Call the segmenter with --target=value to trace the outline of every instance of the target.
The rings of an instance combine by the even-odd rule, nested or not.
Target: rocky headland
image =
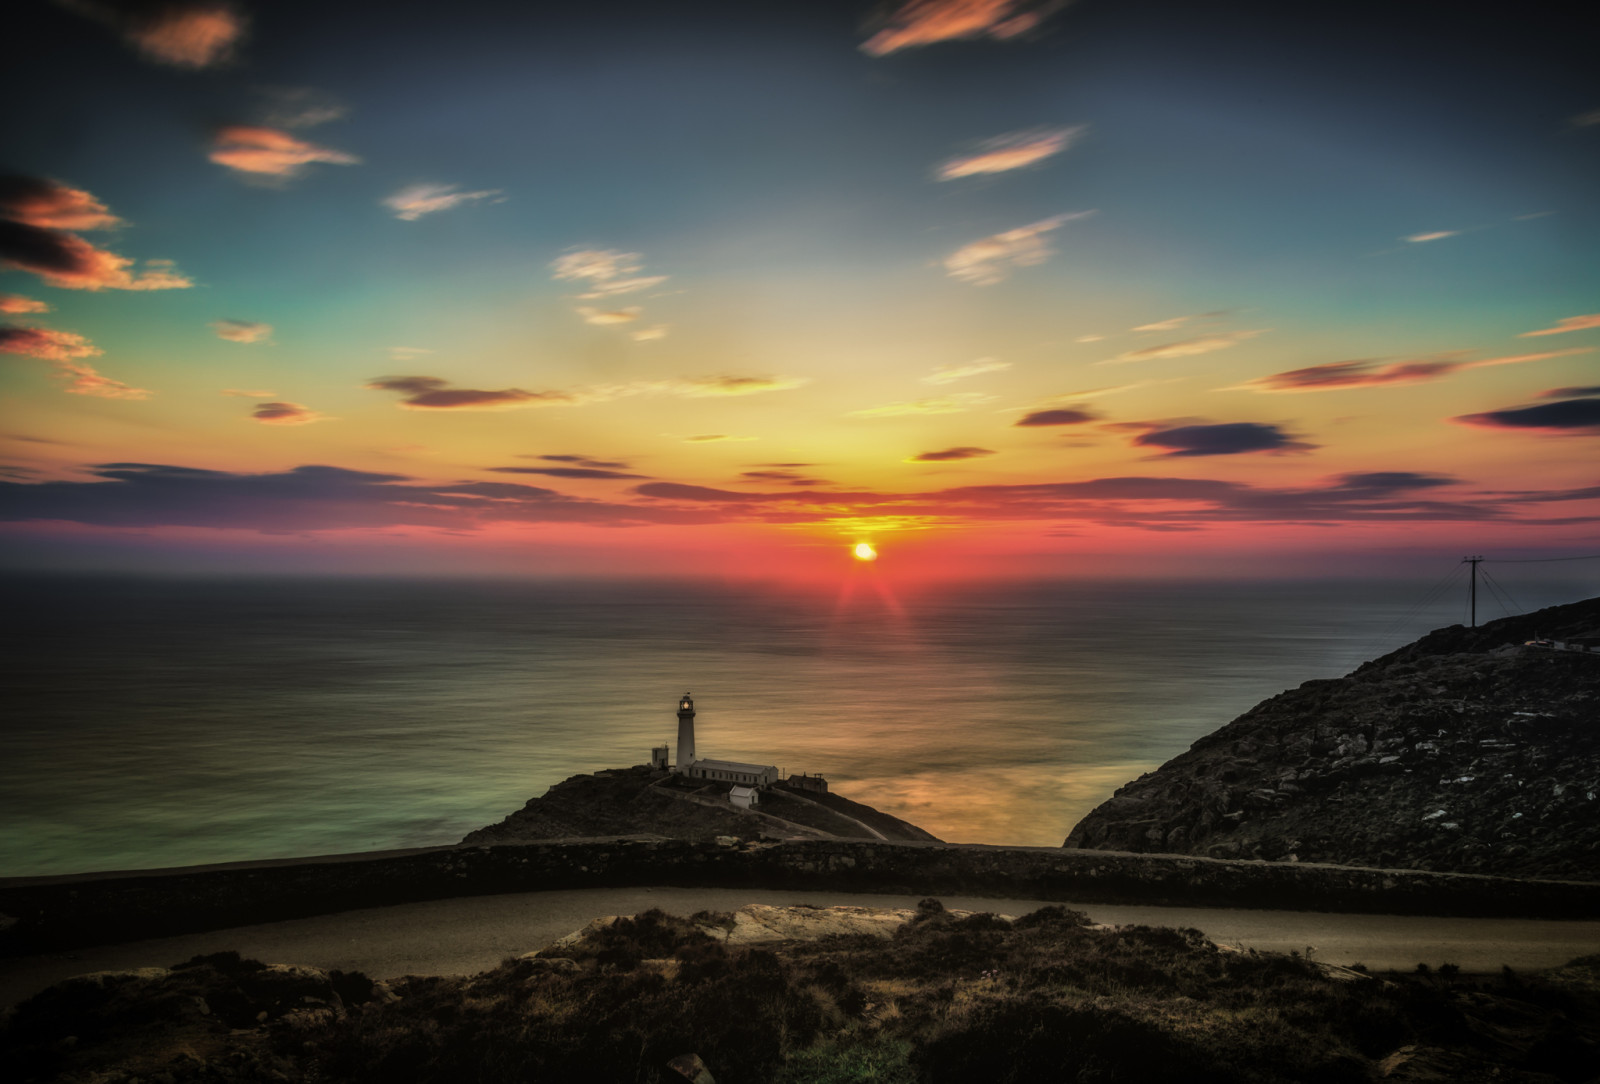
[[[833,793],[791,788],[781,783],[761,793],[757,809],[742,809],[728,802],[729,785],[691,779],[646,765],[573,776],[555,785],[497,824],[471,831],[461,843],[475,845],[535,842],[545,840],[625,836],[681,839],[709,842],[720,836],[744,839],[866,839],[939,842],[935,837],[914,825]]]
[[[1528,878],[1600,880],[1600,653],[1558,650],[1557,642],[1600,642],[1600,598],[1479,625],[1439,629],[1338,679],[1310,681],[1263,702],[1152,772],[1124,786],[1071,830],[1064,847],[1479,873]]]

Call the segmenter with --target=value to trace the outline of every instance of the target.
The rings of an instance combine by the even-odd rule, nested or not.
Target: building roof
[[[777,771],[776,766],[715,759],[696,759],[693,763],[693,767],[714,770],[758,774],[768,771]]]

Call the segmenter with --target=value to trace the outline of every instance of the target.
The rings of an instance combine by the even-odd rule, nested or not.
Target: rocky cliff
[[[801,793],[780,785],[762,793],[758,810],[737,809],[728,802],[728,785],[692,780],[641,766],[574,776],[554,786],[500,822],[468,833],[463,844],[526,843],[545,839],[641,836],[709,841],[719,835],[747,839],[878,839],[937,842],[936,838],[916,826],[836,794]]]
[[[1559,641],[1600,636],[1600,598],[1467,628],[1440,629],[1339,679],[1311,681],[1263,702],[1159,768],[1124,786],[1072,829],[1065,847],[1487,873],[1521,877],[1600,880],[1600,653],[1584,654],[1525,644],[1539,638]]]

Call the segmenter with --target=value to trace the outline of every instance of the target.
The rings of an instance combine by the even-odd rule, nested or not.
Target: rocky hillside
[[[1525,640],[1600,637],[1600,598],[1467,628],[1440,629],[1339,679],[1311,681],[1263,702],[1156,770],[1121,788],[1073,829],[1064,846],[1470,872],[1541,878],[1600,880],[1600,655],[1557,651]]]
[[[618,836],[647,836],[707,841],[719,835],[742,838],[879,839],[937,841],[929,832],[870,807],[833,794],[800,793],[778,786],[762,794],[759,811],[734,808],[727,800],[728,786],[691,780],[642,766],[574,776],[554,786],[499,823],[468,833],[463,844],[523,843],[546,839]]]

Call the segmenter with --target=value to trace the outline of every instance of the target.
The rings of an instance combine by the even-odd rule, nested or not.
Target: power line
[[[1488,560],[1503,564],[1508,563],[1545,563],[1587,560],[1600,560],[1600,555],[1539,559],[1504,559],[1496,558],[1492,559],[1484,558]]]

